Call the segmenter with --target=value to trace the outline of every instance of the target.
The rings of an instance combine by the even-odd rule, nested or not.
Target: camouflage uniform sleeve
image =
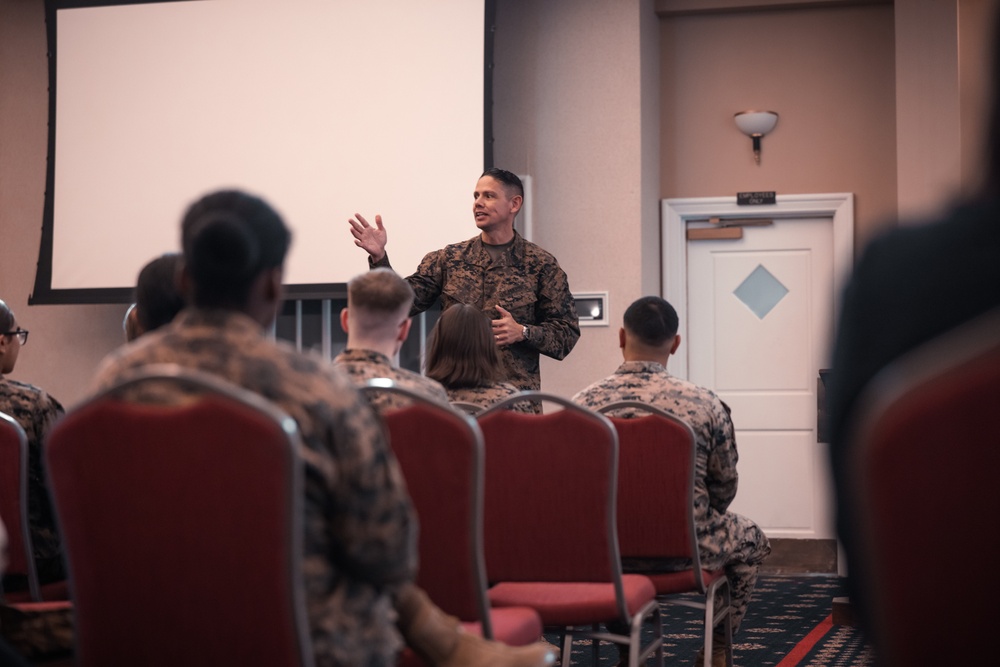
[[[567,275],[553,259],[540,267],[538,279],[539,291],[537,297],[535,323],[521,323],[527,325],[528,335],[525,342],[547,356],[560,360],[566,357],[573,348],[580,336],[579,322],[575,303],[569,288]]]
[[[334,490],[335,501],[339,506],[332,516],[336,517],[331,528],[335,538],[332,543],[339,552],[335,558],[339,567],[360,579],[379,585],[393,585],[413,581],[417,567],[417,521],[401,471],[372,412],[358,394],[353,406],[338,413],[330,438],[337,450],[337,478]]]
[[[415,294],[414,302],[410,315],[414,316],[432,307],[440,297],[444,282],[444,276],[442,268],[444,254],[442,249],[425,255],[418,267],[416,272],[406,278]],[[373,262],[369,256],[369,269],[380,268],[391,268],[387,254],[378,262]]]
[[[736,495],[738,486],[738,474],[737,470],[738,454],[735,438],[733,422],[720,400],[713,395],[710,407],[710,425],[711,449],[708,456],[706,485],[708,490],[711,507],[720,513],[725,512]]]

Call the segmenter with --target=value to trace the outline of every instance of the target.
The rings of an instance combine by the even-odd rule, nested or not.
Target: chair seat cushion
[[[493,634],[495,639],[511,646],[523,646],[539,641],[541,637],[543,628],[542,621],[537,611],[531,607],[521,606],[513,607],[497,607],[490,610]],[[479,627],[476,634],[481,634],[481,627]]]
[[[698,591],[693,569],[676,572],[644,573],[654,585],[657,595],[667,595]],[[705,587],[709,587],[713,582],[726,576],[724,570],[703,570],[702,574]]]
[[[48,602],[60,602],[69,600],[68,582],[63,580],[41,585],[40,592],[43,601]],[[17,590],[5,592],[4,599],[7,603],[23,603],[32,602],[29,590]]]
[[[567,626],[586,625],[620,619],[615,592],[613,584],[588,582],[504,582],[495,585],[488,592],[491,605],[497,607],[527,606],[536,610],[545,626]],[[643,575],[624,575],[622,578],[626,607],[630,617],[655,597],[656,591],[650,579]]]

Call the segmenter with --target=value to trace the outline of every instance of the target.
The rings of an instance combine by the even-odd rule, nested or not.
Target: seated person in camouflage
[[[341,313],[341,325],[348,336],[345,350],[334,358],[334,364],[359,386],[374,378],[389,378],[399,386],[431,399],[447,404],[448,396],[441,384],[420,374],[398,367],[394,361],[409,333],[412,321],[409,314],[413,299],[413,292],[408,283],[391,270],[382,268],[358,275],[348,283],[348,305]],[[380,392],[372,400],[373,406],[379,411],[401,407],[407,404],[406,400],[398,396]]]
[[[431,665],[547,665],[554,659],[543,645],[511,648],[462,633],[460,623],[442,613],[413,582],[416,572],[416,518],[400,471],[375,416],[346,377],[317,356],[299,353],[291,346],[268,335],[282,297],[283,264],[291,236],[281,217],[263,200],[237,191],[222,191],[205,196],[189,208],[181,225],[184,259],[181,282],[188,306],[170,323],[113,352],[102,365],[94,389],[108,388],[135,370],[150,364],[171,363],[210,373],[262,396],[274,403],[296,420],[301,435],[305,485],[305,541],[303,569],[313,652],[317,667],[395,666],[402,639]]]
[[[0,300],[0,411],[7,414],[20,424],[26,434],[28,445],[28,485],[27,494],[29,527],[36,571],[41,585],[64,580],[66,575],[61,542],[57,529],[55,516],[48,492],[42,454],[44,440],[50,427],[64,412],[61,404],[39,387],[7,377],[15,368],[21,348],[28,341],[28,331],[19,327],[13,312],[4,301]],[[27,590],[27,579],[11,576],[4,580],[5,590]]]
[[[494,342],[490,321],[479,309],[463,304],[455,304],[447,309],[437,321],[430,335],[426,357],[426,375],[444,385],[450,402],[470,404],[485,408],[519,391],[513,384],[499,380],[504,376],[501,356]],[[534,412],[530,403],[514,405],[518,411]]]
[[[567,276],[552,254],[524,238],[514,230],[514,221],[524,202],[523,183],[514,173],[491,167],[480,176],[474,192],[473,216],[480,233],[470,239],[427,254],[413,275],[407,278],[416,295],[409,315],[417,315],[440,301],[442,311],[457,303],[471,304],[491,319],[495,343],[500,349],[506,375],[504,379],[520,389],[540,389],[540,353],[561,361],[574,347],[580,335],[576,305],[569,288]],[[386,251],[387,235],[380,216],[376,215],[374,228],[361,215],[349,221],[356,245],[368,252],[370,267],[390,267]]]
[[[696,438],[694,509],[702,565],[709,568],[724,567],[731,590],[733,610],[732,629],[736,633],[746,612],[761,564],[770,552],[769,540],[755,522],[726,510],[736,495],[738,480],[736,466],[738,458],[733,426],[727,406],[711,391],[670,375],[666,368],[668,359],[680,346],[677,313],[669,303],[658,297],[643,297],[631,304],[625,313],[619,335],[624,361],[612,375],[591,385],[573,397],[574,402],[594,410],[619,401],[639,401],[653,405],[685,421],[693,428]],[[712,665],[725,665],[724,633],[715,632]],[[634,411],[625,411],[614,416],[626,417],[635,416]]]
[[[183,256],[177,253],[168,253],[153,259],[142,268],[138,276],[135,291],[136,302],[126,315],[125,329],[127,342],[133,340],[144,333],[155,330],[172,321],[185,305],[178,282]]]

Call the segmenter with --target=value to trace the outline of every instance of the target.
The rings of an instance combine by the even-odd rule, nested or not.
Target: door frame
[[[671,198],[661,200],[661,255],[663,263],[662,282],[662,296],[673,305],[679,316],[679,333],[687,346],[687,246],[686,229],[689,221],[704,221],[711,217],[767,218],[774,219],[831,217],[833,225],[834,319],[840,312],[843,284],[853,268],[854,248],[854,193],[816,194],[776,195],[774,204],[751,206],[738,206],[734,197]],[[688,354],[676,354],[671,360],[671,374],[684,379],[688,379]]]

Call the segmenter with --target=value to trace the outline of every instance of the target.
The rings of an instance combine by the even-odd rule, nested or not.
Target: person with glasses
[[[7,377],[13,371],[21,349],[28,341],[29,331],[19,326],[13,313],[4,301],[0,300],[0,411],[9,415],[21,425],[27,437],[29,454],[28,471],[28,517],[35,564],[40,583],[45,584],[64,580],[66,576],[62,553],[61,540],[57,531],[54,513],[46,486],[42,455],[42,445],[49,428],[64,411],[62,405],[45,391],[33,385]],[[4,578],[4,591],[28,589],[26,578],[9,575]]]

